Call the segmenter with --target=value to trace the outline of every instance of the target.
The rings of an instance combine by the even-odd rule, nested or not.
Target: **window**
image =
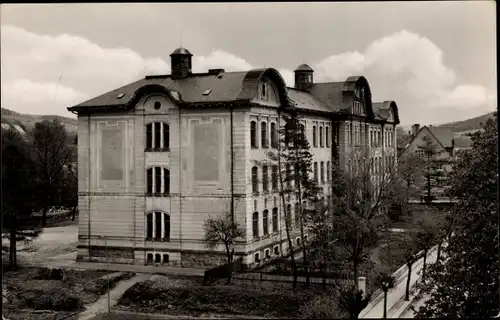
[[[147,169],[147,194],[169,194],[170,188],[170,173],[168,169],[159,167],[155,167]]]
[[[273,190],[277,190],[278,188],[278,167],[277,165],[273,165],[272,168],[272,177],[271,175],[272,188]]]
[[[352,128],[352,123],[350,123],[348,127],[348,146],[351,146],[352,144],[352,134],[351,136]]]
[[[326,172],[327,180],[329,183],[331,180],[331,173],[330,162],[328,161],[326,166],[327,174]]]
[[[278,146],[278,134],[275,122],[271,123],[271,147],[273,148],[277,148]]]
[[[286,178],[285,178],[288,189],[289,188],[291,187],[293,178],[292,175],[292,169],[291,165],[287,165],[286,170]]]
[[[261,87],[261,94],[263,99],[266,99],[267,97],[267,84],[266,82],[262,82]]]
[[[271,250],[267,249],[265,251],[265,257],[266,259],[270,258],[270,251]]]
[[[269,234],[268,229],[268,210],[264,210],[263,215],[263,233],[264,235],[268,235]]]
[[[150,123],[146,125],[146,150],[151,151],[163,151],[169,149],[169,126],[167,123],[159,122],[153,122],[155,123]]]
[[[262,148],[267,148],[269,147],[268,143],[268,139],[267,124],[266,122],[261,122],[261,144]]]
[[[259,253],[255,253],[254,256],[255,263],[260,263],[260,260]]]
[[[370,129],[370,146],[373,146],[373,131],[374,130]]]
[[[161,108],[161,102],[157,101],[154,103],[154,109],[157,110]]]
[[[276,207],[272,209],[272,230],[273,232],[277,232],[278,230],[278,210]]]
[[[381,146],[381,134],[380,130],[378,130],[377,135],[377,146],[381,147],[379,146]]]
[[[326,147],[329,148],[330,146],[330,138],[329,127],[325,127],[326,144]]]
[[[161,212],[151,212],[146,214],[146,238],[150,240],[154,239],[158,241],[170,241],[170,217],[167,213]]]
[[[322,162],[324,161],[320,162],[320,171],[321,183],[324,183],[325,182],[324,169],[324,162]]]
[[[313,126],[313,147],[317,147],[317,131],[316,133],[317,129],[316,126]]]
[[[288,226],[290,226],[292,222],[291,211],[291,204],[288,204],[286,207],[286,219]]]
[[[258,147],[257,144],[257,124],[255,121],[251,121],[251,146],[252,148],[256,148]]]
[[[314,178],[317,182],[318,180],[318,166],[317,162],[314,162],[313,166]]]
[[[262,173],[262,175],[263,191],[267,192],[268,190],[269,192],[269,183],[268,170],[268,166],[263,166]]]
[[[296,245],[299,246],[301,245],[301,239],[300,238],[296,238]]]
[[[308,237],[308,235],[304,235],[304,242],[307,243]]]
[[[320,147],[324,147],[323,136],[323,128],[324,127],[320,126],[319,131],[319,135]]]
[[[157,254],[159,253],[155,254],[155,263],[160,264],[161,262],[161,254]]]
[[[294,220],[295,218],[295,224],[297,227],[300,226],[300,213],[299,202],[296,202],[295,205],[295,215]]]
[[[274,248],[274,254],[279,256],[279,248],[280,247],[276,246]]]
[[[169,263],[169,255],[167,254],[163,254],[163,262],[161,263],[165,264]]]
[[[148,253],[147,256],[147,264],[153,264],[153,256],[155,256],[151,253]]]
[[[252,191],[254,194],[259,192],[258,187],[258,169],[255,165],[252,169]]]
[[[252,227],[253,233],[253,238],[258,238],[259,236],[259,214],[258,212],[254,212],[253,215],[253,229]]]

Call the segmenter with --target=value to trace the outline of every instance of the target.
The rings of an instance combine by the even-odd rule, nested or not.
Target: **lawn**
[[[110,272],[89,270],[84,271],[55,269],[39,268],[21,268],[16,271],[11,271],[4,273],[3,286],[7,293],[7,301],[3,304],[5,317],[12,320],[23,319],[51,319],[55,316],[75,315],[67,319],[76,319],[76,314],[84,309],[85,305],[95,302],[99,296],[105,293],[107,289],[107,282],[103,277]],[[114,286],[120,280],[111,278],[110,287]]]
[[[150,280],[138,283],[127,290],[120,300],[118,307],[121,310],[146,313],[159,313],[173,315],[180,315],[199,316],[209,314],[222,314],[228,316],[251,316],[297,318],[301,313],[302,307],[322,293],[326,295],[336,295],[327,288],[317,289],[296,288],[295,293],[290,286],[283,289],[275,288],[266,285],[258,288],[250,287],[236,281],[229,285],[222,281],[210,286],[203,286],[199,280],[176,280],[161,276],[157,276]]]

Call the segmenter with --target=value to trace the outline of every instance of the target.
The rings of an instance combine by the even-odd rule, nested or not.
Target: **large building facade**
[[[78,259],[89,261],[110,261],[127,263],[193,266],[218,264],[225,260],[223,250],[212,252],[205,249],[203,224],[207,218],[231,212],[235,221],[246,229],[246,236],[235,245],[235,255],[242,257],[244,265],[251,266],[288,252],[277,180],[277,164],[270,159],[269,152],[277,149],[279,129],[283,123],[281,115],[291,108],[297,111],[304,124],[314,157],[313,174],[323,188],[325,197],[329,195],[332,165],[349,168],[351,151],[360,146],[368,147],[374,164],[374,172],[383,172],[383,168],[396,163],[396,127],[399,122],[396,102],[372,103],[369,82],[363,77],[350,77],[344,82],[318,83],[313,82],[313,69],[303,64],[295,72],[295,88],[288,88],[278,71],[272,68],[256,69],[244,72],[226,72],[219,68],[196,74],[191,71],[192,54],[180,47],[171,54],[171,75],[148,77],[67,109],[78,114],[79,234]],[[296,226],[293,232],[294,245],[308,239],[302,239]],[[295,211],[293,198],[291,212]]]

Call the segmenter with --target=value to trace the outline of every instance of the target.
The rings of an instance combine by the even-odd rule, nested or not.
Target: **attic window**
[[[210,94],[212,90],[210,89],[208,89],[204,91],[203,94],[204,95],[209,95]]]
[[[126,95],[124,93],[120,93],[119,95],[118,93],[117,99],[120,99],[124,97]]]
[[[224,73],[222,72],[218,74],[217,79],[221,79],[223,77]]]

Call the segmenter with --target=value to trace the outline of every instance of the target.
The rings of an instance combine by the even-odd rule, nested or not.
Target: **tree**
[[[436,170],[439,162],[437,158],[438,153],[436,144],[428,137],[423,138],[424,143],[417,148],[422,151],[424,155],[423,160],[424,169],[426,173],[426,185],[425,189],[427,194],[425,198],[428,202],[432,201],[431,193],[433,186],[432,182],[437,173]]]
[[[409,302],[410,292],[410,285],[412,269],[413,265],[420,257],[418,254],[419,250],[416,245],[413,232],[407,235],[411,231],[406,231],[404,235],[404,241],[399,245],[403,246],[405,259],[405,263],[408,269],[407,274],[407,279],[405,293],[405,300]]]
[[[367,306],[370,300],[370,297],[360,290],[355,287],[351,288],[344,290],[342,290],[339,299],[339,306],[349,314],[349,319],[358,319],[359,315],[363,309]]]
[[[422,318],[490,318],[496,316],[499,312],[500,301],[499,297],[498,214],[497,202],[498,174],[498,129],[496,119],[487,121],[482,130],[473,134],[471,149],[466,151],[455,165],[451,181],[453,195],[458,199],[458,204],[453,209],[453,215],[455,219],[449,241],[443,249],[442,258],[430,267],[428,273],[428,281],[421,290],[430,296],[425,304],[418,310],[417,317]]]
[[[215,218],[210,217],[205,221],[204,226],[205,235],[204,240],[208,249],[213,250],[219,245],[223,245],[225,249],[228,264],[232,263],[232,252],[236,239],[241,238],[245,236],[245,232],[238,223],[234,222],[230,212],[226,212],[223,216]]]
[[[37,122],[31,133],[31,155],[34,163],[36,175],[35,183],[38,189],[37,196],[38,203],[42,209],[42,227],[46,226],[46,219],[48,208],[52,205],[64,184],[64,172],[70,162],[71,156],[71,150],[69,146],[68,136],[64,126],[56,119],[52,121],[45,120],[41,122]]]
[[[269,158],[274,161],[278,162],[278,170],[280,189],[280,196],[285,213],[285,229],[290,251],[294,278],[293,286],[296,287],[297,273],[297,265],[295,261],[291,236],[292,222],[290,208],[290,198],[295,197],[297,204],[295,209],[298,213],[296,224],[300,229],[301,239],[304,239],[304,228],[307,220],[306,215],[306,208],[303,208],[303,200],[315,203],[321,191],[317,183],[312,177],[312,161],[313,157],[310,151],[310,147],[305,134],[305,128],[295,110],[290,110],[290,115],[280,115],[284,122],[278,131],[279,136],[278,153],[268,153]],[[303,256],[303,264],[306,274],[306,285],[309,281],[308,270],[308,255],[306,243],[302,240],[301,245]]]
[[[28,145],[17,132],[2,129],[1,133],[2,145],[2,234],[2,238],[8,238],[10,242],[9,249],[9,255],[10,267],[14,269],[17,267],[17,241],[29,241],[38,236],[41,230],[29,227],[30,218],[33,210],[35,186],[31,182],[33,175],[32,169],[33,164],[29,156],[29,152]]]
[[[415,153],[407,151],[402,155],[398,159],[398,166],[397,170],[402,182],[403,182],[401,186],[404,190],[405,199],[407,204],[411,198],[415,198],[415,197],[418,192],[417,186],[421,184],[421,181],[423,177],[425,165],[424,159],[420,156]]]
[[[385,223],[387,219],[387,208],[392,205],[393,197],[397,184],[397,171],[392,167],[388,166],[385,170],[374,161],[372,156],[366,148],[360,148],[351,155],[348,172],[343,172],[338,166],[334,166],[335,171],[341,171],[332,173],[338,178],[331,184],[336,185],[333,198],[336,203],[331,204],[333,211],[333,230],[339,241],[346,250],[353,267],[354,280],[357,288],[357,282],[359,265],[367,258],[367,250],[378,242],[380,233],[385,229]]]
[[[425,282],[426,278],[427,256],[429,251],[436,243],[438,238],[439,230],[436,222],[428,218],[424,214],[424,218],[419,221],[419,229],[416,234],[415,241],[417,248],[423,252],[422,280]]]
[[[375,282],[379,288],[383,291],[384,295],[384,303],[383,318],[386,319],[387,317],[387,294],[390,289],[394,288],[395,284],[395,279],[393,275],[385,271],[383,271],[378,273],[375,279]]]
[[[411,135],[407,132],[406,133],[402,127],[398,127],[396,128],[397,136],[397,146],[403,148],[405,148],[407,143],[409,143],[409,139]]]

